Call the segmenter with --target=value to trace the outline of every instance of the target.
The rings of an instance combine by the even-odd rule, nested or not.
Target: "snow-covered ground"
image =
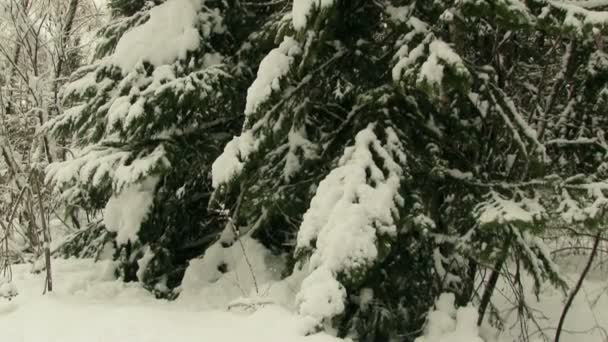
[[[20,294],[11,301],[0,299],[0,341],[19,342],[154,342],[220,341],[225,342],[239,341],[259,342],[334,342],[340,340],[326,334],[304,335],[313,329],[314,321],[297,315],[292,310],[273,304],[266,304],[253,307],[239,306],[235,309],[210,309],[207,296],[215,292],[203,291],[199,299],[191,293],[177,301],[170,302],[156,299],[136,283],[126,284],[113,279],[111,263],[72,259],[68,260],[54,260],[53,268],[55,292],[42,296],[44,273],[32,274],[30,265],[18,265],[13,267],[13,282]],[[606,269],[595,269],[577,297],[566,321],[562,342],[606,342],[608,327],[608,290]],[[551,341],[565,300],[563,294],[547,285],[543,287],[539,301],[534,297],[529,286],[530,280],[526,279],[524,284],[527,289],[527,303],[534,308],[537,321]],[[502,315],[510,317],[505,325],[506,329],[497,340],[486,331],[482,335],[486,341],[521,341],[520,327],[510,296],[503,296],[507,291],[506,284],[501,284],[495,297],[495,301]],[[580,266],[579,262],[564,267],[574,282]],[[447,334],[452,338],[436,340],[441,342],[474,341],[469,339],[459,339],[457,326],[454,334]],[[528,331],[534,332],[538,329],[532,321],[527,320]],[[532,335],[531,341],[544,341],[540,332]],[[423,341],[436,341],[427,336]]]
[[[306,337],[305,333],[311,329],[311,321],[296,315],[276,305],[266,305],[254,311],[243,310],[231,311],[194,309],[195,305],[185,305],[181,302],[169,302],[155,299],[137,284],[127,284],[111,279],[108,263],[94,263],[90,260],[55,260],[53,264],[55,292],[42,296],[44,274],[30,274],[30,265],[18,265],[13,268],[13,281],[20,294],[11,301],[0,299],[0,341],[18,342],[168,342],[205,341],[292,342],[329,342],[338,340],[325,334],[318,334]]]
[[[539,298],[534,295],[531,277],[524,277],[522,281],[525,291],[525,302],[530,308],[535,318],[526,320],[523,325],[517,318],[517,300],[513,298],[512,292],[509,285],[504,281],[499,283],[493,300],[500,312],[501,316],[506,318],[505,329],[501,335],[500,341],[520,341],[522,325],[528,330],[532,342],[553,341],[560,316],[566,301],[562,291],[555,288],[547,283],[541,286]],[[567,314],[560,342],[608,342],[608,268],[604,260],[607,256],[601,255],[591,270]],[[587,255],[568,255],[557,260],[571,290],[576,282],[587,261]]]

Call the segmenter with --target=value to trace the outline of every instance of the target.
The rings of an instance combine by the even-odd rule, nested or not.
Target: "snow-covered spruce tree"
[[[383,1],[295,0],[291,8],[277,8],[275,31],[277,46],[260,62],[256,78],[247,91],[244,126],[241,134],[230,141],[213,165],[213,184],[216,189],[211,204],[228,210],[240,234],[250,234],[277,252],[290,252],[294,274],[305,274],[296,301],[300,312],[337,328],[340,336],[352,336],[365,341],[412,340],[419,334],[427,311],[442,291],[455,292],[458,306],[474,299],[480,306],[481,318],[490,304],[493,287],[509,259],[533,275],[539,286],[546,278],[559,287],[565,286],[543,243],[542,234],[565,223],[598,230],[605,207],[604,135],[606,102],[606,57],[602,47],[608,14],[574,5],[540,0]],[[493,272],[481,294],[475,290],[475,277],[486,270]]]
[[[168,295],[170,289],[179,284],[187,261],[202,252],[214,239],[218,230],[215,215],[206,211],[207,201],[212,191],[209,173],[211,164],[226,142],[240,126],[242,96],[251,76],[238,70],[234,57],[240,46],[237,42],[247,37],[237,29],[246,20],[230,11],[240,11],[231,2],[194,0],[138,1],[115,1],[109,3],[114,18],[100,32],[99,42],[95,62],[75,72],[63,92],[64,112],[46,126],[56,136],[72,142],[73,152],[65,162],[52,164],[48,169],[47,180],[54,183],[61,192],[63,199],[75,210],[83,209],[93,213],[103,209],[103,220],[85,227],[63,248],[64,254],[99,257],[108,253],[120,261],[118,271],[124,281],[138,280],[161,295]]]

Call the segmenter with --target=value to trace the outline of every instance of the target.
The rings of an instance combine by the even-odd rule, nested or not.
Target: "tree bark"
[[[79,0],[71,0],[69,4],[68,11],[66,15],[66,21],[61,31],[61,35],[59,41],[57,66],[56,65],[53,83],[53,102],[49,107],[48,111],[49,115],[58,114],[59,112],[59,92],[62,75],[65,73],[64,68],[68,58],[69,44],[72,32],[73,25],[79,3]],[[53,150],[53,143],[46,134],[42,136],[45,152],[49,163],[53,162],[56,156]],[[42,126],[46,120],[41,112],[39,119]]]
[[[482,323],[488,306],[489,306],[492,295],[497,283],[500,276],[500,271],[502,268],[508,257],[509,253],[508,253],[510,245],[510,238],[506,238],[501,254],[495,264],[485,289],[480,303],[479,310],[479,315],[477,324],[479,327]]]
[[[5,109],[5,113],[8,115],[13,114],[14,110],[12,97],[13,93],[12,89],[13,85],[13,79],[15,76],[16,69],[18,65],[20,57],[21,57],[22,43],[20,39],[15,39],[15,48],[13,56],[14,65],[11,66],[8,71],[6,80],[7,84],[6,85],[8,89],[7,96],[7,100]],[[29,0],[23,0],[16,5],[21,6],[23,11],[27,13],[27,9],[29,6]]]
[[[52,292],[53,290],[51,263],[50,242],[51,242],[50,233],[46,220],[42,198],[39,181],[39,175],[36,171],[32,178],[33,185],[37,196],[39,208],[44,241],[45,267],[46,265],[46,276],[45,291]]]
[[[590,269],[598,250],[599,243],[601,239],[601,232],[598,232],[595,238],[591,253],[587,263],[573,290],[570,294],[565,305],[561,314],[556,333],[555,337],[554,342],[559,342],[563,328],[563,326],[565,319],[570,307],[572,304],[574,299],[582,286],[582,284],[588,273]]]
[[[59,104],[58,103],[59,81],[64,72],[64,66],[67,60],[67,54],[68,46],[72,32],[73,24],[77,10],[79,2],[79,0],[71,0],[69,4],[68,11],[66,17],[66,21],[61,34],[60,40],[60,45],[58,53],[58,60],[55,72],[54,89],[54,95],[55,105]]]

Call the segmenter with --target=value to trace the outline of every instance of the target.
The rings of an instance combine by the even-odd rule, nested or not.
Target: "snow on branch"
[[[552,20],[557,22],[561,27],[579,36],[586,36],[591,33],[592,35],[596,29],[600,30],[606,27],[608,23],[608,11],[598,11],[591,8],[586,8],[585,4],[580,4],[579,3],[550,0],[545,2],[546,6],[539,17],[539,19],[549,22]]]
[[[276,48],[271,51],[260,63],[256,79],[247,91],[247,99],[245,111],[245,115],[250,115],[257,111],[260,105],[267,101],[273,91],[280,90],[280,81],[289,71],[294,61],[294,56],[301,54],[301,49],[299,43],[291,37],[285,37],[282,43]]]
[[[326,10],[334,5],[335,0],[294,0],[293,2],[292,11],[291,16],[292,14],[293,25],[296,30],[300,30],[306,28],[310,19],[313,15],[313,11],[319,11]]]
[[[251,130],[243,132],[240,136],[234,138],[226,145],[222,154],[216,159],[212,165],[212,184],[214,188],[218,188],[221,184],[226,184],[232,179],[241,173],[250,154],[257,150],[257,144]]]
[[[136,242],[138,239],[138,233],[142,224],[148,215],[152,207],[153,203],[156,185],[159,179],[158,177],[150,177],[140,183],[132,185],[123,189],[120,193],[111,197],[107,203],[104,210],[103,220],[107,230],[113,232],[117,232],[116,241],[120,246],[129,242]],[[150,260],[153,256],[145,256]]]
[[[130,30],[122,36],[116,47],[115,53],[112,57],[112,62],[119,67],[126,73],[132,71],[140,61],[145,61],[157,66],[173,63],[176,59],[185,59],[188,52],[197,50],[202,39],[197,28],[200,22],[199,13],[204,4],[204,0],[168,0],[150,10],[149,18],[147,22]],[[205,25],[209,26],[201,30],[205,34],[222,31],[221,17],[217,13],[212,16],[207,16]]]
[[[417,35],[421,36],[426,30],[425,25],[417,25],[415,20],[410,20],[413,36],[405,36],[402,46],[394,57],[397,61],[392,70],[392,78],[397,84],[401,83],[406,87],[415,87],[424,91],[431,96],[440,97],[450,88],[457,88],[463,91],[470,87],[471,75],[459,54],[446,42],[435,37],[432,33],[428,33],[418,45],[409,48],[408,42]]]
[[[486,196],[486,200],[477,205],[474,210],[474,214],[478,222],[481,227],[490,227],[498,225],[503,226],[509,225],[524,226],[531,225],[545,218],[546,212],[544,208],[537,197],[531,198],[520,195],[521,199],[517,201],[513,199],[509,199],[495,191],[490,191]]]
[[[305,214],[297,238],[297,253],[301,255],[310,253],[308,268],[309,275],[304,281],[297,297],[300,313],[320,319],[329,318],[341,313],[343,309],[345,294],[343,282],[356,282],[359,277],[382,256],[382,250],[389,248],[390,240],[397,232],[398,208],[403,204],[403,199],[399,193],[404,172],[405,154],[395,132],[389,128],[385,129],[386,142],[384,146],[374,132],[374,124],[357,133],[354,145],[346,149],[336,168],[332,170],[320,184],[308,210]],[[382,164],[378,165],[375,160],[380,160]]]
[[[116,148],[96,145],[92,145],[79,153],[75,158],[51,164],[47,167],[45,182],[50,183],[61,189],[78,184],[87,184],[94,188],[110,184],[117,193],[126,186],[137,183],[154,173],[170,167],[164,148],[161,144],[150,152],[139,155],[136,160],[130,161],[135,157],[131,152]]]

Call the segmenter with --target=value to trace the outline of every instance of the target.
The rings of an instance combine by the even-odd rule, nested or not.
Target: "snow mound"
[[[253,297],[258,302],[275,302],[268,297],[270,289],[275,282],[279,281],[284,265],[280,257],[275,256],[261,244],[250,237],[244,236],[228,247],[223,247],[220,241],[208,248],[202,258],[191,260],[183,278],[177,302],[206,309],[224,309],[235,304],[249,302]]]
[[[7,282],[0,282],[0,298],[11,298],[17,295],[19,293],[18,292],[17,288],[13,282]]]
[[[107,270],[112,269],[112,262],[96,263],[89,259],[85,260],[53,260],[55,291],[43,296],[41,291],[45,273],[31,274],[29,265],[19,265],[13,268],[14,281],[20,290],[20,295],[11,301],[0,301],[0,328],[2,341],[41,342],[106,342],[159,342],[163,341],[184,342],[216,341],[233,342],[336,342],[341,340],[323,333],[308,335],[315,326],[311,319],[297,316],[292,312],[275,305],[266,305],[253,312],[237,313],[222,311],[205,311],[193,310],[182,303],[157,300],[139,284],[106,278]]]
[[[454,304],[455,300],[455,296],[450,293],[443,293],[437,300],[433,311],[429,313],[424,335],[416,339],[415,342],[485,342],[480,336],[477,324],[478,314],[476,309],[471,306],[463,307],[456,309]]]

